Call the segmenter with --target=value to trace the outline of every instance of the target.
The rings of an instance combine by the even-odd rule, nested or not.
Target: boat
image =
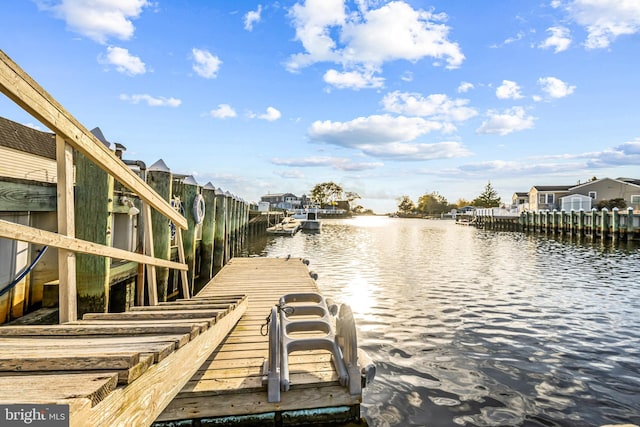
[[[319,210],[316,208],[307,208],[303,209],[297,209],[292,212],[291,217],[296,219],[301,222],[301,227],[303,231],[319,231],[321,228],[321,223],[319,217]]]
[[[266,229],[267,232],[273,234],[279,234],[290,235],[292,236],[301,229],[302,225],[301,221],[293,217],[290,216],[283,218],[283,220],[273,226]]]

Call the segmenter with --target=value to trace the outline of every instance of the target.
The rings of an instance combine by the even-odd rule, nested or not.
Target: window
[[[596,198],[597,200],[597,192],[593,191],[590,191],[588,194],[588,196],[595,200]]]
[[[635,209],[639,209],[640,207],[640,195],[631,195],[630,200],[630,207],[632,207]]]
[[[554,202],[554,194],[550,193],[544,193],[539,195],[539,204],[553,204]]]

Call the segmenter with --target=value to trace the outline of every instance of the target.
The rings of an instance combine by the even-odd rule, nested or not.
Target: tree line
[[[405,195],[401,196],[398,200],[398,213],[403,214],[440,215],[440,214],[449,212],[453,209],[458,209],[467,206],[480,207],[487,208],[500,206],[501,199],[489,181],[482,192],[475,199],[468,201],[464,199],[460,199],[455,203],[449,203],[445,197],[441,195],[436,191],[430,193],[426,193],[419,197],[417,203],[414,203],[409,196]]]

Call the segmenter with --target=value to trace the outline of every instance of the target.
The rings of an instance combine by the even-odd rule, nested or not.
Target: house
[[[529,193],[525,192],[515,192],[512,197],[512,208],[517,208],[518,212],[520,213],[529,209]]]
[[[615,179],[607,178],[603,178],[587,182],[570,188],[568,196],[572,196],[576,195],[585,196],[592,200],[592,207],[596,207],[599,202],[614,199],[623,199],[627,207],[631,207],[635,210],[640,210],[640,180],[628,178],[619,178]]]
[[[44,132],[25,126],[2,117],[0,117],[0,157],[2,161],[0,168],[0,179],[5,178],[19,180],[51,183],[55,183],[57,174],[55,135],[49,132]]]
[[[554,186],[533,186],[528,193],[528,197],[529,209],[533,211],[540,210],[551,210],[560,208],[559,199],[569,193],[569,190],[574,186],[564,185],[558,185]]]
[[[271,208],[278,209],[296,209],[302,207],[302,200],[295,195],[291,193],[281,193],[277,194],[269,194],[261,197],[261,201],[270,203]]]

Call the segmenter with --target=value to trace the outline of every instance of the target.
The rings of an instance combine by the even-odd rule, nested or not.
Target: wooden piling
[[[155,257],[170,260],[171,229],[166,218],[154,209],[151,214],[151,218],[154,241],[154,253]],[[164,200],[169,201],[172,194],[172,175],[169,169],[161,158],[147,170],[147,184],[160,195]],[[156,273],[158,300],[162,302],[167,301],[169,276],[169,269],[164,267],[157,267]]]
[[[205,214],[202,226],[202,237],[200,251],[200,276],[198,281],[198,285],[207,283],[213,276],[213,266],[215,230],[216,226],[215,218],[216,204],[216,193],[215,188],[210,181],[202,188],[201,193],[204,199],[205,207]]]
[[[216,271],[222,268],[225,262],[224,258],[225,256],[225,237],[226,215],[226,197],[223,191],[218,187],[215,192],[216,205],[215,212],[215,223],[214,244],[213,267]]]
[[[77,150],[75,156],[76,175],[75,198],[75,234],[77,238],[108,246],[111,242],[112,225],[113,195],[114,179]],[[108,311],[109,289],[109,272],[111,259],[108,257],[78,253],[76,257],[76,277],[78,300],[77,308],[79,317],[88,312],[104,312]]]
[[[187,274],[187,286],[192,296],[194,289],[194,282],[196,274],[195,266],[196,246],[196,225],[193,210],[194,203],[196,196],[199,192],[197,183],[192,176],[177,178],[174,175],[173,186],[173,193],[175,197],[179,197],[184,209],[184,215],[187,220],[188,228],[182,232],[182,237],[185,261],[188,267]]]

